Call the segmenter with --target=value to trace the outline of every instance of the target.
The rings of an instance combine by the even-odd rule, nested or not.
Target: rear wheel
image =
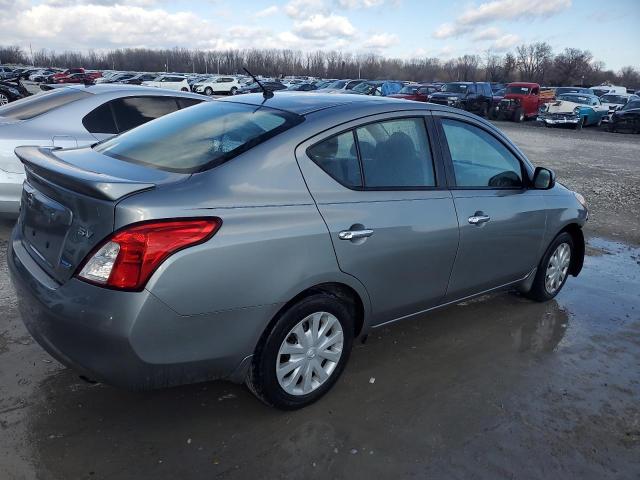
[[[563,287],[568,277],[571,260],[574,249],[573,239],[570,234],[563,232],[557,236],[547,249],[537,268],[536,275],[531,290],[524,295],[529,298],[540,302],[547,301],[555,297]]]
[[[520,123],[522,123],[525,119],[524,110],[523,112],[522,108],[517,108],[514,113],[513,118],[514,121]]]
[[[246,383],[249,389],[261,400],[267,404],[282,409],[291,410],[301,408],[314,402],[324,395],[335,383],[346,365],[352,345],[354,333],[354,315],[352,309],[338,298],[326,293],[319,293],[303,299],[288,308],[279,318],[257,347]]]

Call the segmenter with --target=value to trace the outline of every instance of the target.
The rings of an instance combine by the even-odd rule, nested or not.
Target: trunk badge
[[[82,226],[78,227],[77,233],[79,237],[84,237],[88,239],[89,239],[93,236],[93,232],[87,228],[86,228]]]

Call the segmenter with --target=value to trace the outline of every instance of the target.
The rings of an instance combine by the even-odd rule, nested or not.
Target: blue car
[[[546,126],[565,125],[570,125],[577,129],[590,125],[601,125],[603,119],[608,113],[608,107],[602,105],[599,98],[595,95],[591,94],[575,93],[566,93],[557,96],[555,102],[543,105],[540,110],[537,120]]]

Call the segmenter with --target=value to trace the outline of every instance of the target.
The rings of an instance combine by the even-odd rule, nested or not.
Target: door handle
[[[361,229],[359,230],[346,230],[340,231],[338,235],[339,239],[344,240],[353,240],[365,238],[372,236],[374,232],[372,229]]]
[[[468,220],[469,224],[476,225],[480,225],[486,223],[490,221],[490,216],[482,214],[481,215],[478,211],[475,215],[469,217]]]

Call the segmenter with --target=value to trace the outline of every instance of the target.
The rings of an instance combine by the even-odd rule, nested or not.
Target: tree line
[[[257,75],[273,76],[292,75],[305,75],[323,78],[356,78],[428,81],[490,81],[494,82],[531,81],[547,85],[593,85],[609,82],[636,89],[640,88],[640,70],[628,65],[617,72],[606,69],[603,62],[595,60],[589,51],[575,48],[567,48],[556,54],[547,42],[518,45],[514,51],[500,55],[488,50],[482,55],[465,55],[444,61],[435,57],[426,57],[406,59],[384,57],[375,53],[357,54],[334,51],[305,52],[286,49],[234,49],[215,51],[205,51],[182,48],[164,49],[128,48],[103,51],[69,51],[59,52],[43,49],[31,53],[18,46],[0,46],[0,62],[45,67],[51,66],[68,68],[81,66],[91,69],[161,72],[227,73],[242,73],[244,67]]]

